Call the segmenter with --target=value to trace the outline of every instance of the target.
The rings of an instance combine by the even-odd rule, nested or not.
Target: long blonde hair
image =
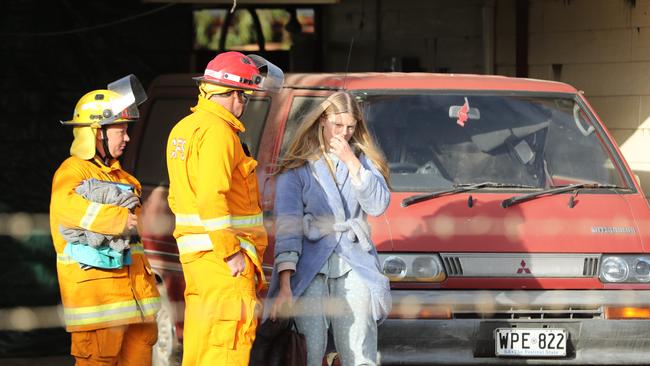
[[[322,131],[319,121],[331,114],[346,113],[351,113],[357,121],[355,130],[349,142],[352,149],[357,155],[361,152],[375,165],[388,184],[390,176],[388,165],[382,153],[376,144],[367,127],[360,107],[354,97],[347,92],[341,91],[333,94],[308,114],[297,130],[289,145],[287,151],[275,171],[275,175],[287,170],[300,167],[309,162],[319,159],[322,153],[324,146]]]

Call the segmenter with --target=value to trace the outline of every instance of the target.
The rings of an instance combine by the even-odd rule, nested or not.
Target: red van
[[[583,93],[564,83],[493,76],[411,73],[358,73],[350,74],[288,74],[283,90],[277,94],[254,93],[243,119],[247,129],[242,137],[257,160],[262,203],[271,246],[264,259],[269,274],[272,267],[274,178],[270,172],[305,113],[335,91],[344,89],[354,94],[363,105],[367,122],[390,164],[393,196],[387,213],[371,220],[373,240],[379,251],[384,273],[391,279],[394,310],[379,329],[380,364],[646,364],[650,358],[650,208],[633,173]],[[156,354],[158,365],[177,362],[182,334],[184,280],[172,232],[174,219],[166,203],[168,181],[164,153],[168,131],[195,104],[198,93],[190,75],[165,75],[153,82],[141,122],[135,125],[125,161],[126,169],[135,173],[144,186],[144,246],[166,296],[164,310],[160,316],[160,337]]]

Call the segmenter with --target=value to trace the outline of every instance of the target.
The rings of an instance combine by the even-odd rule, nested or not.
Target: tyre
[[[157,315],[158,335],[157,343],[153,346],[152,366],[177,366],[181,365],[182,353],[181,347],[176,333],[175,320],[175,314],[174,309],[168,298],[164,284],[160,283],[158,287],[161,298],[161,308]]]

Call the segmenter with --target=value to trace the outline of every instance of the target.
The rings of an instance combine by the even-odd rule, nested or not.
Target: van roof
[[[564,83],[553,81],[492,75],[458,74],[412,73],[390,72],[383,73],[377,72],[367,73],[313,73],[290,73],[285,75],[285,87],[297,89],[350,90],[393,89],[482,90],[502,90],[563,93],[574,93],[578,91],[573,87]],[[172,87],[188,87],[196,85],[191,77],[199,75],[179,74],[166,74],[158,77],[154,82],[155,87],[165,86]]]
[[[489,75],[457,74],[413,73],[406,73],[393,72],[389,73],[378,73],[320,74],[288,74],[284,86],[298,88],[328,87],[338,89],[344,88],[353,90],[360,89],[428,89],[451,90],[506,90],[550,92],[577,93],[576,89],[568,84],[552,81]]]

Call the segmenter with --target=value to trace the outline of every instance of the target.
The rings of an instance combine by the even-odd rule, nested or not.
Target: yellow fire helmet
[[[72,120],[60,122],[64,125],[73,126],[74,139],[70,149],[70,154],[85,160],[90,159],[96,154],[96,130],[109,125],[134,122],[139,118],[138,106],[146,100],[146,94],[137,78],[133,75],[129,75],[108,85],[107,89],[91,91],[80,98],[75,108]]]

